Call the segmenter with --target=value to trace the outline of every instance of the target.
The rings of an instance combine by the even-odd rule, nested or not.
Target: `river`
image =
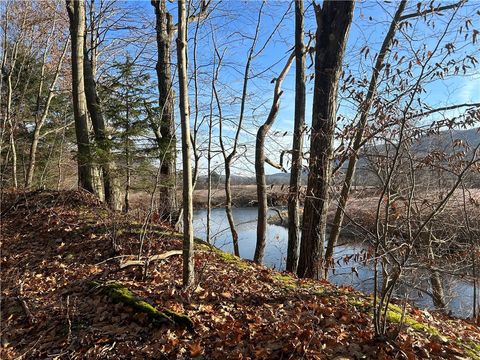
[[[347,239],[343,238],[335,249],[334,257],[335,261],[335,273],[329,275],[329,281],[336,284],[349,286],[366,293],[373,293],[373,268],[360,260],[354,261],[355,255],[360,258],[366,253],[368,247],[356,239]],[[247,259],[253,259],[256,241],[257,207],[235,208],[233,212],[239,238],[240,257]],[[472,307],[473,287],[470,283],[450,277],[444,277],[443,281],[449,310],[457,317],[471,317]],[[265,265],[278,270],[284,270],[287,249],[288,233],[286,227],[269,224],[267,230],[267,242],[264,261]],[[233,248],[230,231],[224,208],[212,209],[211,226],[211,243],[222,250],[233,253]],[[410,301],[420,308],[433,309],[434,307],[430,296],[418,290],[419,285],[428,290],[427,282],[418,283],[415,289],[407,285],[399,286],[395,296],[407,296]],[[194,211],[194,228],[195,236],[206,240],[207,210],[202,209]],[[347,263],[346,258],[351,258]]]

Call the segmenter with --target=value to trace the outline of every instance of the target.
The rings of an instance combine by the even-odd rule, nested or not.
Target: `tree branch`
[[[423,116],[426,116],[437,112],[451,110],[463,107],[480,107],[480,103],[462,103],[464,104],[459,104],[441,107],[422,112],[418,114],[412,115],[411,119],[412,118],[415,118]]]
[[[270,158],[265,158],[265,162],[271,166],[277,169],[281,170],[281,171],[286,173],[286,171],[281,164],[276,163],[269,159]]]
[[[411,18],[423,16],[432,13],[436,13],[442,11],[453,9],[462,5],[467,1],[463,0],[460,1],[456,3],[444,6],[434,7],[432,7],[423,11],[419,11],[415,13],[406,14],[401,17],[400,20],[402,21]]]

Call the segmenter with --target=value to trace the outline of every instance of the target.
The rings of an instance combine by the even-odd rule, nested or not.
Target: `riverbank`
[[[257,201],[256,185],[232,185],[232,203],[234,207],[248,207],[257,206],[258,202]],[[267,190],[267,198],[270,206],[286,206],[288,199],[288,186],[282,185],[270,185]],[[205,189],[196,189],[193,193],[193,204],[195,209],[200,209],[207,208],[208,200],[208,191]],[[226,200],[225,189],[221,187],[212,190],[211,205],[215,208],[225,206]]]
[[[274,212],[268,218],[268,223],[274,225],[281,226],[287,228],[289,224],[288,211],[283,208],[280,209],[276,208],[270,212]],[[350,223],[345,226],[343,226],[340,232],[340,236],[343,238],[357,239],[365,236],[365,230],[360,226],[353,223]],[[334,213],[330,211],[327,226],[327,231],[329,231],[332,225]],[[303,207],[299,210],[300,220],[303,215]]]
[[[346,287],[337,287],[325,281],[304,280],[241,260],[198,241],[196,245],[195,262],[197,282],[195,287],[187,291],[181,289],[181,256],[175,255],[159,261],[151,261],[148,267],[135,265],[143,238],[143,260],[182,248],[181,235],[162,225],[151,224],[141,238],[142,224],[125,215],[109,212],[90,195],[82,192],[46,192],[8,195],[2,205],[2,259],[1,276],[2,300],[1,359],[13,359],[20,356],[25,359],[56,358],[175,359],[179,357],[203,359],[275,359],[288,357],[309,359],[380,358],[480,359],[480,328],[472,323],[426,312],[407,305],[404,328],[394,342],[380,341],[374,337],[371,311],[372,301],[370,297]],[[389,331],[394,332],[401,317],[401,309],[393,305],[388,311]],[[155,321],[152,310],[171,316],[171,321]]]

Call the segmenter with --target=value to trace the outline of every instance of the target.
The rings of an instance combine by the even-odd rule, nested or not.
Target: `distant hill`
[[[441,151],[447,153],[453,152],[454,148],[454,141],[461,140],[471,149],[475,148],[480,142],[480,128],[471,128],[473,129],[444,131],[434,134],[423,136],[413,142],[412,147],[413,152],[420,156],[432,151]],[[365,154],[382,152],[381,147],[366,147],[359,159],[357,166],[359,176],[364,178],[362,184],[366,185],[375,180],[369,180],[370,176],[368,176],[367,162]],[[290,173],[279,172],[274,174],[266,175],[267,184],[285,185],[289,184],[290,178]],[[252,185],[256,184],[255,176],[246,176],[232,175],[231,179],[232,185]],[[198,183],[200,187],[206,184],[207,178],[205,175],[199,176]],[[217,175],[215,180],[222,185],[226,177],[223,175]],[[306,184],[308,174],[306,170],[302,175],[302,183]],[[343,167],[344,170],[349,163],[346,162]]]
[[[457,130],[445,131],[427,136],[421,137],[418,141],[413,144],[413,149],[418,153],[425,153],[434,150],[443,150],[447,152],[453,148],[454,141],[459,140],[463,141],[471,148],[477,147],[480,142],[480,128],[473,128],[466,130]]]
[[[422,136],[412,142],[410,149],[414,156],[418,157],[422,157],[432,152],[445,153],[447,156],[459,151],[464,151],[468,157],[476,146],[480,145],[480,128],[473,128],[465,130],[449,130]],[[386,151],[384,145],[373,146],[365,147],[360,156],[357,165],[356,177],[355,184],[360,185],[370,186],[378,185],[378,178],[372,168],[372,162],[383,157]],[[391,147],[389,156],[393,156],[394,147]],[[424,175],[431,171],[429,168],[425,168]],[[345,162],[342,169],[345,170],[349,162]]]

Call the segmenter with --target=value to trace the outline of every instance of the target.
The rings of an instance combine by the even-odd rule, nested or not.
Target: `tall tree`
[[[156,112],[152,104],[151,97],[149,93],[151,86],[149,75],[136,71],[135,65],[131,58],[127,56],[126,60],[120,63],[114,62],[111,72],[104,80],[99,88],[101,90],[100,94],[103,101],[103,110],[106,118],[113,129],[111,135],[110,146],[114,147],[117,151],[121,151],[124,162],[125,175],[124,202],[123,211],[129,212],[129,199],[131,184],[131,178],[132,168],[142,161],[137,154],[145,155],[140,146],[138,138],[146,135],[147,131],[148,123],[145,119],[152,121],[152,117],[156,116]],[[150,96],[150,100],[145,98]]]
[[[92,31],[91,49],[88,52],[86,41],[84,41],[84,81],[87,107],[92,124],[97,150],[96,157],[99,161],[103,177],[103,190],[106,202],[112,210],[121,210],[122,207],[120,191],[120,186],[117,177],[116,165],[111,153],[111,144],[108,138],[105,123],[103,111],[101,106],[95,79],[95,71],[96,71],[98,39],[93,35],[95,24],[90,24]]]
[[[265,172],[265,163],[267,160],[265,153],[265,139],[277,116],[280,106],[280,99],[283,92],[281,88],[284,79],[287,74],[293,62],[295,55],[294,51],[288,59],[287,62],[275,82],[274,95],[271,108],[265,123],[261,125],[257,133],[256,139],[255,156],[255,167],[258,205],[257,236],[256,248],[254,255],[254,261],[260,264],[263,260],[266,242],[268,206],[267,199],[267,186]],[[270,165],[276,165],[274,164],[269,161]]]
[[[176,178],[175,174],[176,166],[176,143],[174,109],[174,94],[171,76],[172,72],[171,61],[171,46],[175,34],[176,28],[171,15],[167,10],[166,5],[166,0],[152,0],[151,5],[155,8],[156,24],[157,60],[156,69],[158,80],[159,103],[160,115],[160,124],[156,130],[162,136],[157,140],[159,148],[162,152],[161,159],[161,167],[160,172],[163,183],[160,189],[161,205],[161,217],[170,222],[174,221],[173,217],[177,210],[176,191]]]
[[[286,266],[286,270],[292,272],[296,272],[298,261],[298,250],[300,242],[300,233],[299,198],[301,186],[303,140],[305,124],[305,112],[306,94],[304,30],[304,11],[303,0],[295,0],[295,56],[296,60],[295,67],[295,105],[291,171],[290,178],[290,183],[288,199],[288,217],[289,221],[288,228],[288,242]]]
[[[163,181],[160,192],[161,202],[161,207],[160,212],[163,219],[168,221],[174,224],[178,207],[176,196],[176,140],[174,110],[174,93],[172,79],[171,45],[175,35],[179,28],[179,24],[174,24],[172,16],[168,11],[166,5],[166,0],[151,0],[151,4],[155,9],[156,23],[157,61],[156,68],[158,84],[160,117],[160,125],[153,124],[155,133],[161,135],[160,137],[156,136],[159,147],[162,153],[160,174]],[[207,11],[210,1],[202,0],[198,12],[187,17],[185,22],[190,22],[199,21],[207,16]]]
[[[353,145],[353,151],[348,161],[348,165],[335,216],[333,225],[326,249],[324,260],[328,262],[333,255],[333,251],[338,239],[344,215],[345,206],[347,202],[350,189],[353,180],[358,159],[358,152],[362,143],[369,113],[376,93],[378,80],[381,70],[384,66],[384,62],[393,40],[394,40],[395,33],[401,20],[401,16],[406,6],[406,0],[402,0],[399,5],[390,25],[389,29],[385,37],[375,63],[371,77],[369,86],[365,101],[360,104],[360,119],[357,126],[357,130]]]
[[[15,4],[11,3],[5,3],[4,39],[3,43],[2,74],[0,82],[0,91],[3,87],[3,82],[6,81],[5,107],[3,110],[3,119],[1,127],[0,150],[3,148],[3,138],[7,128],[9,129],[8,136],[9,147],[3,161],[5,169],[11,157],[11,184],[15,190],[18,186],[18,168],[16,134],[18,130],[15,112],[13,108],[13,103],[15,84],[14,74],[16,74],[18,80],[23,71],[23,64],[18,64],[20,61],[20,48],[24,48],[24,42],[28,27],[26,26],[29,14],[27,6],[12,10],[20,15],[17,31],[14,31],[15,25],[14,16],[10,16],[9,8],[13,8]],[[1,171],[0,177],[3,181],[3,176],[5,171]],[[10,32],[18,33],[12,36]]]
[[[192,172],[191,161],[191,147],[189,109],[189,103],[187,71],[187,30],[186,5],[184,0],[178,0],[178,26],[177,51],[179,82],[179,103],[181,122],[182,144],[183,189],[183,287],[190,287],[194,282],[194,264],[193,253],[194,249],[193,232]]]
[[[323,253],[325,241],[327,216],[329,196],[329,189],[331,182],[331,164],[333,152],[333,143],[336,120],[337,98],[339,80],[342,69],[342,62],[348,37],[349,29],[353,19],[354,1],[331,1],[325,0],[322,6],[314,4],[317,26],[315,52],[315,76],[311,136],[308,183],[304,208],[302,238],[298,268],[298,276],[319,278],[323,277]]]
[[[225,209],[230,228],[235,255],[240,256],[238,240],[238,234],[233,216],[232,203],[231,176],[231,165],[236,156],[244,118],[247,96],[248,83],[251,78],[250,73],[251,64],[256,55],[255,50],[260,32],[260,26],[264,4],[263,2],[259,9],[256,23],[255,32],[253,37],[251,46],[248,52],[243,74],[243,79],[241,100],[239,118],[232,146],[230,151],[228,154],[223,137],[223,120],[221,114],[219,114],[219,136],[221,151],[224,159],[225,179],[225,190],[226,198]],[[217,98],[217,105],[219,102]]]
[[[78,172],[78,181],[79,187],[91,192],[95,192],[95,179],[96,173],[92,165],[92,153],[89,136],[87,120],[87,103],[85,93],[84,70],[85,12],[85,7],[84,0],[66,0],[66,5],[70,23],[71,49],[72,75],[72,87],[75,128],[78,150],[77,158]]]

